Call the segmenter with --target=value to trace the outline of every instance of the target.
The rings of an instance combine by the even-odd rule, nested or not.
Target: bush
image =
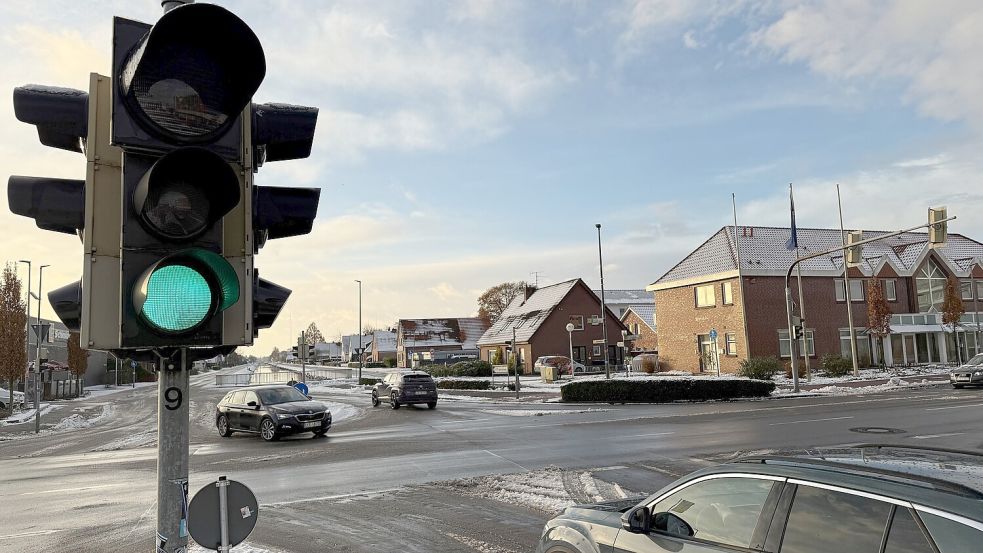
[[[807,375],[804,363],[800,362],[797,365],[797,370],[799,378],[806,378]],[[787,379],[792,379],[792,374],[791,363],[790,361],[785,363],[785,375]]]
[[[441,380],[437,382],[437,388],[442,389],[475,390],[487,390],[490,386],[490,382],[486,380]]]
[[[381,381],[381,379],[375,378],[366,378],[364,377],[359,379],[359,385],[364,385],[373,386]]]
[[[397,364],[397,359],[392,357],[388,357],[383,360],[384,367],[389,368],[395,368]]]
[[[561,387],[561,397],[563,402],[600,402],[621,403],[626,402],[649,403],[660,403],[681,400],[691,401],[720,400],[749,397],[767,397],[774,389],[776,385],[772,382],[757,380],[728,379],[724,380],[711,379],[687,378],[673,379],[667,378],[655,380],[597,380],[573,382]]]
[[[364,368],[386,368],[385,364],[381,362],[367,362],[369,363],[365,363]]]
[[[741,361],[737,374],[743,377],[759,380],[771,380],[775,374],[779,374],[783,369],[783,364],[778,358],[772,357],[753,357]]]
[[[427,372],[436,377],[452,377],[456,376],[463,377],[490,377],[492,374],[492,365],[484,361],[473,360],[471,361],[462,361],[449,366],[430,365],[422,368]]]
[[[827,376],[836,377],[840,377],[845,376],[851,373],[853,368],[851,359],[839,355],[833,354],[824,354],[821,359],[821,364],[823,369]]]

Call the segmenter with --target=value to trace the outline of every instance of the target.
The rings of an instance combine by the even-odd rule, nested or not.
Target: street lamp
[[[621,330],[622,342],[622,363],[625,367],[626,376],[629,371],[629,366],[627,360],[627,338],[628,332],[625,330]]]
[[[601,314],[602,336],[604,344],[603,347],[605,371],[606,378],[610,378],[610,371],[608,349],[608,343],[606,329],[606,310],[603,271],[603,262],[601,248],[601,224],[594,224],[597,230],[598,238],[599,267],[600,271],[601,299]]]
[[[572,336],[572,333],[576,326],[572,323],[567,323],[566,328],[568,332],[570,349],[570,364],[571,378],[574,374],[573,355]]]
[[[31,285],[32,273],[30,260],[19,260],[19,263],[23,263],[27,264],[28,269],[26,311],[26,326],[25,330],[26,334],[25,345],[25,361],[24,388],[25,396],[27,393],[27,384],[29,375],[30,355],[30,346],[29,342],[31,325],[30,320]],[[37,399],[35,396],[35,409],[39,408]]]
[[[41,368],[40,364],[41,342],[41,306],[43,273],[43,269],[51,265],[43,265],[39,267],[39,285],[37,297],[38,303],[37,325],[38,329],[36,339],[37,348],[35,360],[35,398],[36,402],[35,421],[35,430],[36,434],[40,432],[40,390]]]
[[[363,360],[362,349],[363,348],[362,341],[362,281],[357,279],[354,281],[358,284],[358,326],[359,346],[358,350],[359,362],[358,378],[361,383],[362,375]]]

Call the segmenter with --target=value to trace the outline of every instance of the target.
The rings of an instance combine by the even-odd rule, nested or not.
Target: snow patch
[[[612,409],[592,408],[587,409],[569,410],[556,409],[550,410],[539,410],[517,409],[513,410],[499,409],[483,409],[481,412],[494,415],[499,415],[516,417],[533,416],[541,416],[575,414],[609,411]]]
[[[114,407],[110,404],[102,405],[102,410],[100,414],[94,417],[88,418],[79,413],[74,413],[53,426],[52,430],[58,431],[67,430],[71,430],[87,428],[106,420],[114,414]]]
[[[483,553],[518,553],[513,550],[494,545],[489,543],[466,536],[461,535],[450,532],[444,532],[445,535],[466,546],[472,551]]]
[[[236,546],[230,548],[230,553],[273,553],[272,551],[251,545],[246,542],[244,542]],[[208,549],[189,540],[189,545],[187,549],[187,553],[211,553],[214,549]]]
[[[143,432],[122,437],[101,446],[92,449],[91,451],[115,451],[133,448],[155,446],[157,443],[157,430],[149,430]]]

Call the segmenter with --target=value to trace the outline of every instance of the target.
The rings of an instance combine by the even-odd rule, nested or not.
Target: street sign
[[[43,323],[41,324],[32,324],[31,326],[39,342],[47,342],[48,338],[49,330],[51,325],[48,323]]]
[[[592,315],[589,320],[589,323],[594,326],[597,326],[601,324],[601,317],[597,315]]]
[[[621,348],[625,347],[625,342],[621,341],[620,341],[616,343],[617,347]]]
[[[309,391],[309,389],[307,385],[302,382],[299,382],[293,385],[298,390],[305,395],[308,395]]]
[[[712,328],[709,334],[711,340],[716,340],[718,336],[717,330]]]
[[[596,344],[604,345],[605,341],[604,339],[596,339],[591,343]]]
[[[255,496],[248,487],[238,482],[220,477],[219,481],[208,484],[198,491],[190,503],[188,510],[188,530],[191,536],[198,544],[207,549],[219,551],[223,544],[223,533],[226,533],[226,545],[234,546],[244,541],[254,528],[258,517],[258,504]],[[223,522],[227,528],[223,531]],[[222,495],[226,496],[223,501]]]
[[[132,360],[131,359],[130,364],[131,368],[136,369],[138,364],[136,361]]]

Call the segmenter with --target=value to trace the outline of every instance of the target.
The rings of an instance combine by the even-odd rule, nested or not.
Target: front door
[[[697,336],[698,347],[698,351],[700,358],[700,368],[701,372],[712,372],[716,370],[713,342],[708,334],[702,334]]]
[[[246,430],[258,431],[262,412],[256,407],[247,404],[254,401],[256,406],[260,405],[259,399],[254,391],[246,391],[242,406],[240,412],[240,423],[242,428]]]

